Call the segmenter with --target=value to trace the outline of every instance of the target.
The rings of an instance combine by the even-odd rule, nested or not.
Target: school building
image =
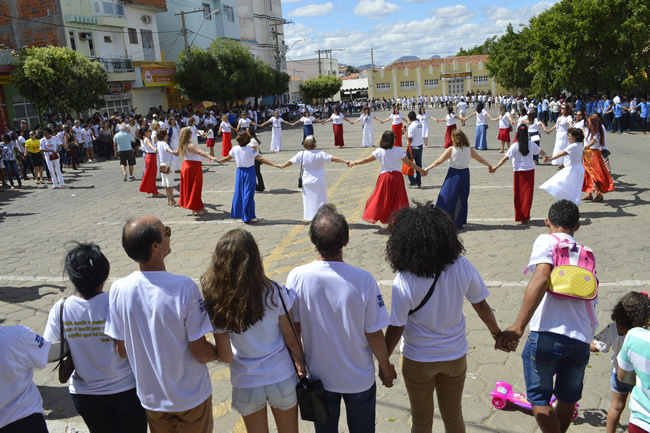
[[[474,55],[422,60],[395,62],[370,74],[369,93],[369,98],[387,98],[430,96],[449,96],[473,94],[500,94],[508,92],[489,76],[486,66],[488,55]]]

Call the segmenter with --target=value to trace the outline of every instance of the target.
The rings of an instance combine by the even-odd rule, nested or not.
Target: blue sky
[[[437,55],[444,57],[455,55],[460,47],[469,48],[482,43],[489,37],[503,34],[509,22],[516,28],[521,24],[528,24],[529,17],[536,15],[552,6],[555,1],[525,0],[514,1],[506,0],[488,2],[476,0],[447,1],[411,0],[282,0],[283,17],[295,23],[284,26],[286,43],[289,48],[287,60],[316,58],[315,50],[342,49],[346,51],[333,52],[332,56],[343,64],[361,65],[370,63],[370,49],[374,48],[374,60],[376,65],[386,65],[404,55],[415,55],[422,59]]]

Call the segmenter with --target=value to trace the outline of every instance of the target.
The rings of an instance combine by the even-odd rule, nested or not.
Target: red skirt
[[[402,147],[402,133],[403,135],[402,123],[398,124],[396,124],[392,125],[392,132],[393,130],[395,136],[394,147]]]
[[[146,153],[145,160],[145,171],[141,183],[139,190],[141,192],[152,194],[159,194],[156,186],[157,164],[157,153]]]
[[[454,125],[447,125],[445,136],[445,139],[444,148],[448,148],[452,146],[453,145],[452,136],[452,132],[457,129],[457,124],[452,124]]]
[[[201,161],[192,161],[184,160],[181,167],[180,188],[180,197],[178,203],[180,207],[198,212],[204,208],[201,198],[203,180],[202,165]]]
[[[585,148],[583,153],[584,177],[582,191],[591,193],[602,194],[615,190],[614,189],[613,181],[604,161],[600,150]]]
[[[378,220],[385,224],[390,222],[392,214],[398,210],[409,206],[405,185],[404,177],[400,171],[392,171],[383,173],[379,176],[373,193],[367,201],[364,213],[362,217],[363,220],[375,224]]]
[[[215,139],[213,138],[207,138],[207,142],[206,144],[208,148],[211,148],[215,146]]]
[[[225,157],[230,155],[229,154],[229,153],[232,148],[231,136],[231,132],[223,132],[222,135],[222,153],[221,155]]]
[[[499,131],[497,138],[500,141],[510,143],[510,136],[509,132],[510,132],[508,128],[500,128]]]
[[[337,147],[343,147],[344,145],[343,132],[343,125],[341,124],[333,124],[334,141],[334,145]]]
[[[515,217],[515,221],[526,221],[530,220],[530,212],[532,205],[534,190],[534,184],[535,170],[519,171],[514,171],[514,197]]]

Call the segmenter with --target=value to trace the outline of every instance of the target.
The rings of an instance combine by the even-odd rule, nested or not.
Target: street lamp
[[[209,16],[216,15],[220,14],[220,9],[215,9],[215,10],[204,16],[204,17],[197,30],[196,29],[195,35],[190,44],[187,51],[189,51],[189,50],[193,44],[203,24]]]
[[[286,57],[286,53],[298,43],[307,41],[305,40],[307,39],[302,39],[295,41],[290,47],[285,50],[285,55]]]

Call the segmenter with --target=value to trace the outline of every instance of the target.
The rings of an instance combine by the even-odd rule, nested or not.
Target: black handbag
[[[294,368],[298,377],[299,382],[296,386],[297,397],[301,418],[306,421],[310,421],[323,424],[327,422],[331,415],[330,411],[328,407],[324,388],[321,380],[310,380],[311,374],[304,353],[303,349],[294,326],[293,321],[290,316],[283,298],[281,294],[279,296],[288,319],[293,333],[298,342],[303,359],[305,359],[305,365],[307,372],[307,376],[301,378],[294,363]],[[291,355],[288,346],[287,349]]]
[[[298,181],[298,188],[302,188],[303,184],[302,182],[303,168],[304,150],[303,151],[301,161],[300,169]],[[285,310],[286,312],[286,309]]]
[[[70,354],[69,346],[66,347],[64,335],[64,327],[63,314],[66,297],[63,301],[61,305],[59,318],[60,334],[60,355],[58,359],[58,363],[53,370],[58,370],[59,381],[63,384],[67,383],[75,369],[71,353]]]

